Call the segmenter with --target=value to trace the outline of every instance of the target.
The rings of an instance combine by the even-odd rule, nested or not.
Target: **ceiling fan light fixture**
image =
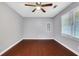
[[[39,6],[37,6],[36,9],[39,10],[42,8]]]

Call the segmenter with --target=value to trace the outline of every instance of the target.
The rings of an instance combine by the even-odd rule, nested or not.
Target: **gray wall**
[[[4,51],[6,49],[19,40],[21,40],[22,36],[22,24],[23,20],[22,20],[21,16],[20,16],[12,10],[10,9],[12,8],[10,8],[6,5],[4,3],[0,3],[0,52]]]
[[[61,12],[57,15],[54,17],[54,37],[57,41],[61,42],[61,43],[75,52],[79,55],[79,40],[78,42],[79,39],[76,40],[75,38],[71,38],[67,36],[60,36],[62,35],[61,32],[61,16],[67,12],[68,12],[74,8],[78,6],[79,6],[79,3],[73,2],[75,3],[73,3]]]
[[[51,18],[42,18],[36,17],[38,18],[24,18],[24,33],[23,38],[25,39],[29,39],[27,38],[32,39],[30,38],[35,39],[42,39],[40,38],[44,39],[42,38],[46,39],[44,38],[49,39],[53,38],[53,19]],[[50,25],[49,26],[49,24],[50,24]],[[49,29],[49,27],[50,27],[50,28]]]

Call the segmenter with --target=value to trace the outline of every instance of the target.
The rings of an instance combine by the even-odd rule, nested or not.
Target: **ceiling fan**
[[[31,11],[34,12],[37,10],[42,10],[45,14],[46,11],[42,8],[45,7],[52,6],[54,4],[50,3],[46,4],[42,4],[41,2],[35,2],[35,6],[34,4],[25,4],[25,6],[29,6],[34,7],[36,8]],[[52,7],[55,8],[58,6],[56,5],[54,6]]]

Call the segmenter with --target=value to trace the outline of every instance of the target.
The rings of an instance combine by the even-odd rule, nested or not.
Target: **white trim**
[[[66,48],[73,52],[74,53],[79,56],[79,53],[76,51],[72,49],[66,45],[61,42],[57,40],[54,41],[56,41],[62,45]]]
[[[79,56],[79,53],[76,51],[72,49],[66,45],[59,41],[54,38],[22,38],[25,40],[29,39],[40,40],[46,40],[50,39],[48,40],[52,39],[56,41],[62,45],[66,48],[73,52],[74,53]]]
[[[19,40],[10,46],[6,49],[0,53],[0,56],[10,49],[17,44],[23,40],[24,39],[21,39]]]
[[[42,39],[46,40],[51,39],[55,39],[53,38],[22,38],[22,39],[18,41],[6,49],[0,53],[0,56],[10,49],[17,44],[23,40],[32,39],[37,39],[44,40]],[[76,51],[68,47],[68,46],[57,40],[54,41],[56,41],[62,45],[66,48],[70,50],[74,53],[78,55],[79,57],[79,53]]]

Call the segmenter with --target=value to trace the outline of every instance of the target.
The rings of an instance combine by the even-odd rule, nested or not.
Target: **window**
[[[62,33],[73,36],[79,38],[79,10],[77,9],[75,9],[63,15],[61,19],[62,29]]]
[[[79,11],[78,11],[76,12],[75,13],[75,22],[74,31],[74,35],[79,38]]]

